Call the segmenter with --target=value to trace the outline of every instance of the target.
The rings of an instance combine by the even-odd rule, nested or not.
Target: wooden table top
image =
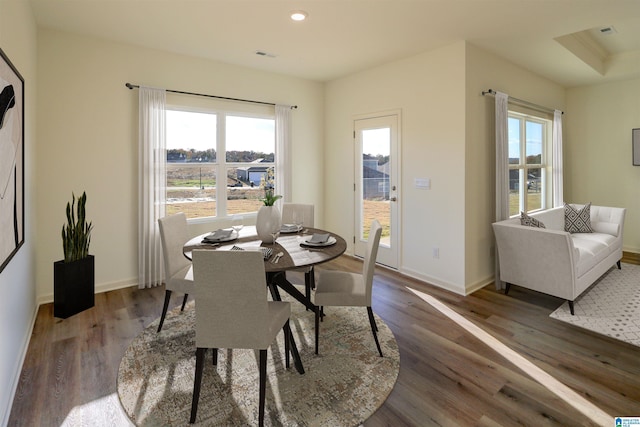
[[[194,237],[185,244],[183,250],[186,257],[191,259],[191,252],[198,249],[213,250],[230,250],[234,245],[246,249],[262,247],[272,248],[272,255],[265,262],[265,271],[269,273],[283,271],[290,269],[315,265],[326,262],[338,257],[344,253],[347,245],[345,240],[339,235],[321,229],[307,228],[298,233],[282,234],[278,237],[275,244],[265,244],[258,237],[254,226],[245,226],[241,231],[238,239],[213,245],[201,242],[208,233]],[[314,233],[328,233],[336,239],[336,243],[330,246],[320,247],[312,247],[301,246],[305,240],[310,239]],[[284,253],[277,263],[272,262],[273,257],[280,252]]]

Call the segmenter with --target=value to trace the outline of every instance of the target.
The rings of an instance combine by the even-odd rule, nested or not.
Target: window
[[[519,215],[520,211],[529,212],[545,209],[551,204],[551,194],[552,190],[551,181],[551,141],[552,121],[548,119],[509,111],[508,120],[509,158],[509,216]]]
[[[269,115],[216,111],[198,111],[181,108],[167,108],[167,127],[166,214],[184,212],[188,218],[225,217],[238,213],[255,213],[263,203],[259,200],[264,197],[264,187],[274,186],[275,166],[275,121],[273,113]]]

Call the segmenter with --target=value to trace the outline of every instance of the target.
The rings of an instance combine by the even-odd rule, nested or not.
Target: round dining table
[[[319,308],[312,303],[310,296],[311,287],[315,286],[313,276],[305,275],[305,290],[304,294],[286,278],[286,270],[298,269],[309,267],[329,261],[338,257],[346,251],[346,242],[341,236],[321,229],[311,228],[304,228],[297,232],[280,234],[274,243],[263,243],[258,236],[254,226],[245,226],[239,232],[235,231],[223,241],[213,242],[205,239],[213,233],[199,235],[189,240],[183,247],[183,252],[186,258],[192,260],[192,250],[264,250],[268,253],[264,263],[267,285],[274,300],[281,300],[278,288],[283,290],[315,313]],[[323,246],[307,242],[315,235],[328,234],[331,244]],[[305,372],[294,340],[292,347],[296,367],[301,374]]]

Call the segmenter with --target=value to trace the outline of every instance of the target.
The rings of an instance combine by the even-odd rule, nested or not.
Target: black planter
[[[68,263],[61,261],[54,262],[54,317],[67,318],[71,316],[94,306],[95,282],[95,278],[94,255],[89,255],[88,257],[80,260]]]

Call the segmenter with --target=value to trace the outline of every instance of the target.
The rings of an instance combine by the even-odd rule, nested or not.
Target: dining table
[[[281,289],[314,313],[321,309],[312,303],[310,294],[314,284],[305,279],[305,292],[303,293],[287,279],[285,271],[310,267],[330,261],[340,256],[345,252],[347,245],[345,239],[334,233],[322,229],[307,227],[302,227],[292,232],[281,232],[274,243],[265,243],[261,241],[257,234],[255,226],[245,226],[238,231],[229,229],[226,236],[217,241],[211,240],[212,235],[216,232],[208,232],[194,237],[184,244],[183,253],[188,259],[192,259],[192,250],[261,250],[265,256],[264,265],[267,285],[274,300],[281,300],[279,289]],[[304,373],[294,341],[292,345],[296,361],[296,366],[299,372]],[[328,235],[328,240],[324,243],[314,243],[311,238]],[[282,231],[291,229],[284,227]]]

